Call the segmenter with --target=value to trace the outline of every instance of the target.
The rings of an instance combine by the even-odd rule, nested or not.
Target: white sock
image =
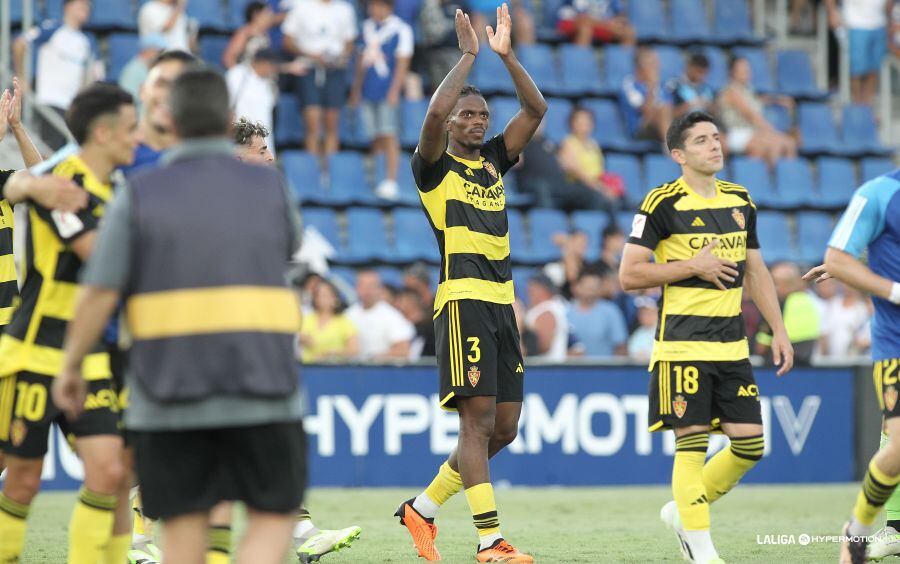
[[[296,522],[293,533],[293,537],[297,539],[312,536],[310,535],[318,530],[316,528],[310,519],[304,519]]]
[[[866,536],[870,535],[871,527],[862,524],[858,522],[855,518],[851,518],[848,530],[849,536]]]
[[[143,534],[134,534],[133,532],[132,539],[132,546],[137,547],[141,545],[149,542],[152,540],[150,537]],[[135,516],[136,519],[141,517]]]
[[[719,557],[713,545],[709,530],[699,530],[697,531],[684,531],[685,538],[687,540],[696,563],[701,564],[708,562]]]
[[[440,506],[435,503],[424,491],[413,500],[413,508],[426,518],[431,519],[435,518]]]
[[[498,540],[502,538],[502,534],[498,531],[499,532],[493,534],[482,536],[480,538],[480,545],[479,550],[483,550],[490,547],[492,545]]]

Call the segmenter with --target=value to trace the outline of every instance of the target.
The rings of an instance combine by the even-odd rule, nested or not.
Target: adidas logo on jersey
[[[705,227],[705,224],[700,217],[695,217],[691,225],[693,227]]]
[[[468,176],[474,176],[474,172],[469,168],[466,168],[465,173]]]
[[[517,367],[516,369],[516,373],[524,373],[524,369],[522,363],[520,362]]]

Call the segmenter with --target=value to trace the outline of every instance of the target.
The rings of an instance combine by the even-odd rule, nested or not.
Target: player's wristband
[[[893,282],[892,287],[890,294],[888,298],[889,301],[895,304],[900,305],[900,282]]]

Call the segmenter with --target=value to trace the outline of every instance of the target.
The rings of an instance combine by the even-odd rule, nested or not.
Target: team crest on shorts
[[[745,218],[742,212],[735,207],[732,211],[732,216],[735,221],[739,227],[739,228],[744,229],[745,227]]]
[[[897,389],[893,386],[885,389],[883,393],[884,400],[884,404],[888,411],[892,411],[896,405],[898,397],[898,393]]]
[[[474,365],[469,367],[469,369],[467,373],[468,379],[473,388],[478,385],[477,384],[480,378],[480,371],[477,366]]]
[[[499,178],[498,177],[498,174],[493,164],[489,162],[484,162],[483,165],[484,169],[495,179]]]
[[[687,402],[682,395],[677,395],[672,403],[674,412],[677,417],[681,419],[685,413],[687,404]]]
[[[10,440],[13,446],[18,447],[24,442],[27,432],[27,427],[23,419],[17,418],[12,422],[10,430]]]

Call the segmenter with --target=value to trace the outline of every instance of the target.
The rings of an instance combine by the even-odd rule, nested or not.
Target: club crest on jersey
[[[17,447],[24,442],[27,432],[27,427],[23,419],[17,418],[12,422],[10,430],[10,440],[13,446]]]
[[[898,397],[898,392],[894,385],[884,390],[883,394],[884,400],[884,405],[888,411],[892,411],[896,405]]]
[[[673,411],[680,420],[686,412],[687,402],[682,395],[677,395],[672,403]]]
[[[469,367],[469,369],[467,373],[468,379],[472,387],[476,387],[478,382],[480,378],[480,371],[477,366],[474,365]]]
[[[744,229],[745,227],[745,218],[742,212],[735,207],[732,211],[732,216],[735,221],[739,227],[739,228]]]
[[[493,164],[489,162],[484,162],[483,165],[484,169],[495,179],[499,178],[498,177],[498,174]]]

